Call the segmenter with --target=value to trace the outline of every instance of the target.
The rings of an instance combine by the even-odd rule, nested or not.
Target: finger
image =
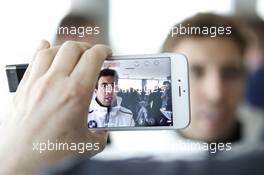
[[[101,143],[100,144],[99,148],[100,146],[99,152],[101,152],[104,148],[107,143],[108,132],[105,130],[97,130],[89,129],[88,132],[87,142],[90,141],[91,143],[91,136],[92,134],[93,142]]]
[[[60,74],[65,76],[70,75],[70,74],[83,53],[92,46],[88,43],[82,42],[66,41],[61,47],[58,52],[54,59],[50,68],[49,71],[52,74],[57,73],[55,74]]]
[[[50,47],[50,43],[49,42],[45,40],[41,40],[41,43],[40,41],[39,45],[36,50],[31,61],[28,66],[24,74],[22,79],[21,80],[17,89],[18,92],[20,88],[24,86],[25,82],[27,82],[29,76],[32,68],[33,63],[34,63],[37,52],[43,49],[46,49]]]
[[[60,47],[58,46],[51,48],[42,50],[37,53],[35,60],[33,64],[29,80],[29,82],[33,82],[45,74],[49,69]]]
[[[97,136],[106,135],[107,137],[108,134],[107,130],[98,130],[90,129],[90,132],[94,135],[99,135]]]
[[[74,69],[71,75],[70,76],[74,79],[76,80],[88,90],[94,90],[95,84],[103,63],[105,59],[111,56],[112,52],[110,48],[104,45],[96,45],[89,49],[82,55],[82,56],[80,60]]]

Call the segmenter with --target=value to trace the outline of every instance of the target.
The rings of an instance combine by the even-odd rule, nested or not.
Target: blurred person
[[[264,85],[264,66],[263,66],[250,75],[249,76],[247,82],[246,99],[249,104],[256,108],[256,110],[262,110],[264,113],[264,91],[263,93]],[[263,116],[264,118],[264,115]]]
[[[150,112],[149,112],[151,117],[155,120],[155,125],[161,125],[159,124],[163,123],[164,118],[161,112],[160,111],[160,110],[162,106],[162,102],[161,95],[162,97],[161,87],[160,89],[157,85],[152,93],[150,93],[148,100]]]
[[[118,86],[118,75],[115,70],[106,68],[106,69],[101,70],[100,74],[99,74],[95,90],[95,95],[96,97],[92,100],[91,105],[89,109],[88,120],[88,128],[107,127],[128,127],[136,125],[133,118],[133,113],[127,108],[121,106],[122,98],[117,96]]]
[[[249,43],[248,46],[245,51],[245,65],[247,69],[247,71],[251,74],[262,68],[264,65],[264,37],[263,32],[264,28],[264,24],[263,20],[257,17],[253,18],[246,18],[238,19],[245,25],[243,26],[245,29],[247,42]]]
[[[263,113],[264,111],[264,95],[263,91],[264,87],[264,36],[263,32],[264,28],[264,23],[262,19],[255,17],[257,18],[250,18],[246,20],[242,18],[242,21],[247,23],[248,24],[247,28],[248,38],[247,38],[250,45],[246,51],[246,60],[247,60],[246,64],[248,69],[249,75],[247,79],[247,87],[245,97],[246,95],[246,100],[248,104],[255,108],[255,110],[262,110]],[[264,127],[263,130],[262,135],[262,139],[264,142]]]
[[[246,66],[249,73],[248,80],[247,79],[246,99],[249,104],[256,108],[258,108],[264,111],[264,95],[263,91],[264,85],[264,36],[263,32],[264,28],[264,21],[258,18],[251,19],[253,18],[250,18],[246,20],[245,19],[241,19],[242,21],[247,23],[247,39],[250,44],[246,51],[245,55],[246,61]]]
[[[164,110],[172,111],[172,105],[171,100],[172,102],[171,91],[171,83],[169,81],[165,81],[163,82],[164,90],[164,91],[161,97],[162,101],[162,108],[166,109]]]
[[[136,119],[137,120],[135,120],[137,124],[136,126],[144,126],[153,125],[154,122],[153,122],[149,120],[148,111],[146,107],[147,107],[147,105],[145,101],[140,101],[139,103],[140,107],[137,114]]]
[[[207,35],[184,35],[173,37],[168,37],[163,46],[163,52],[179,52],[185,54],[188,58],[190,69],[190,79],[191,109],[192,119],[189,127],[180,132],[182,136],[189,139],[208,142],[221,142],[225,143],[230,142],[234,145],[241,143],[258,143],[260,139],[260,131],[264,122],[258,122],[262,120],[259,114],[255,114],[248,106],[243,105],[243,97],[245,86],[246,73],[244,68],[246,43],[244,35],[239,27],[232,18],[210,14],[199,14],[186,20],[181,24],[187,26],[188,23],[190,26],[209,27],[215,26],[224,28],[231,27],[231,34],[219,34],[215,37],[211,37]]]
[[[138,104],[140,100],[139,95],[139,93],[134,88],[130,87],[127,91],[126,89],[125,95],[122,101],[122,102],[124,106],[125,107],[132,111],[133,114],[136,114],[137,113],[139,104]]]

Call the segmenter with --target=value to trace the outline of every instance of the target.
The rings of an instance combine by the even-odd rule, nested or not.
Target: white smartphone
[[[190,122],[190,110],[189,87],[188,64],[187,58],[183,54],[167,53],[161,53],[163,54],[141,55],[117,56],[112,57],[104,62],[102,69],[98,78],[91,103],[88,110],[87,123],[87,128],[96,129],[118,130],[163,129],[181,129],[187,127]],[[10,92],[15,92],[18,85],[28,65],[24,64],[22,65],[7,65],[6,70]]]
[[[183,54],[167,53],[161,53],[163,54],[141,55],[115,56],[105,61],[97,81],[96,87],[94,93],[89,109],[87,119],[87,127],[95,129],[122,130],[175,129],[181,129],[187,127],[190,122],[190,106],[189,87],[188,64],[187,58]]]

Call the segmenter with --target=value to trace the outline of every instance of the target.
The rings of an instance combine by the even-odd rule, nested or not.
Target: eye
[[[223,69],[222,72],[222,78],[228,80],[234,80],[238,78],[241,78],[243,74],[242,68],[232,67],[227,67]]]
[[[191,69],[191,75],[193,78],[197,78],[198,79],[203,77],[204,75],[204,68],[200,66],[192,66]]]
[[[104,89],[107,88],[107,83],[103,83],[102,82],[101,87],[103,87]]]

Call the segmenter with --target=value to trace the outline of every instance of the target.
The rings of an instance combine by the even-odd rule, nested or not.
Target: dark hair
[[[192,17],[188,18],[187,19],[180,23],[175,25],[172,29],[177,28],[180,28],[180,26],[188,26],[202,28],[206,27],[207,28],[214,28],[218,27],[229,28],[231,27],[231,32],[229,35],[225,34],[220,35],[220,34],[217,35],[213,38],[227,38],[232,40],[237,43],[237,45],[240,49],[242,53],[243,53],[247,45],[245,36],[244,35],[240,28],[241,27],[237,21],[233,18],[225,16],[218,15],[210,13],[198,13],[198,14]],[[171,30],[169,35],[167,37],[162,47],[162,52],[170,52],[179,44],[181,40],[188,38],[209,38],[212,36],[208,35],[205,35],[201,33],[181,34],[176,34],[176,36],[173,36],[172,33],[173,31]]]
[[[118,79],[119,79],[117,71],[113,69],[105,68],[107,69],[102,69],[99,74],[96,85],[96,89],[98,89],[98,83],[99,79],[103,76],[110,76],[114,77],[114,80],[116,84],[118,83]]]
[[[169,84],[167,85],[171,85],[172,84],[168,81],[164,81],[163,84],[164,85]]]
[[[78,14],[70,13],[71,14],[67,14],[60,22],[56,30],[57,30],[56,33],[54,42],[56,45],[60,45],[64,43],[67,40],[74,40],[78,41],[81,40],[82,36],[81,38],[78,36],[79,30],[78,28],[83,28],[83,35],[85,34],[84,29],[88,27],[93,29],[93,31],[95,27],[99,27],[101,24],[99,20],[94,16],[90,16]],[[89,41],[89,42],[93,43],[93,39],[98,40],[98,41],[95,42],[102,43],[107,43],[107,42],[101,34],[99,35],[88,34],[90,35],[84,35],[86,36],[90,36],[94,38]],[[78,31],[72,33],[69,31],[73,30],[71,29],[74,28]],[[62,31],[64,32],[59,32]]]
[[[76,14],[69,14],[65,16],[61,21],[59,25],[59,27],[81,27],[85,25],[86,26],[90,25],[91,26],[95,26],[98,22],[94,19],[90,17],[82,15]]]

